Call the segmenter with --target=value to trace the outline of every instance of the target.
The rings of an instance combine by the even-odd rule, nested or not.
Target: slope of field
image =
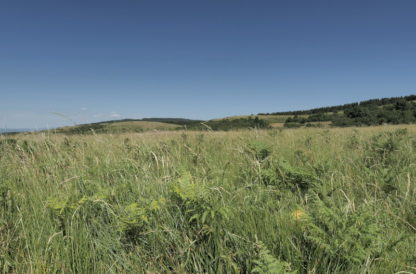
[[[416,126],[381,126],[375,127],[318,129],[314,128],[218,132],[150,131],[138,134],[69,135],[42,133],[14,137],[0,135],[0,270],[5,273],[293,273],[413,273],[416,268]]]
[[[182,126],[176,124],[159,122],[151,121],[113,121],[109,122],[105,122],[73,126],[65,127],[56,129],[51,131],[58,133],[70,134],[74,134],[93,133],[91,132],[100,133],[116,133],[137,132],[141,132],[151,130],[170,130],[182,128]]]

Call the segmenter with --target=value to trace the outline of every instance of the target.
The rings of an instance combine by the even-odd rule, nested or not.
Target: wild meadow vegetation
[[[386,126],[369,128],[316,128],[253,130],[221,132],[175,131],[122,134],[63,135],[46,133],[0,137],[0,272],[7,273],[416,273],[416,126]]]

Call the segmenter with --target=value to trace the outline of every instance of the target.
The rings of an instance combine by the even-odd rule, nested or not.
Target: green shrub
[[[256,244],[258,251],[258,258],[253,261],[255,265],[251,273],[268,274],[294,274],[298,271],[292,271],[289,263],[279,260],[272,256],[270,252],[264,244],[259,240]]]
[[[363,206],[355,210],[343,210],[331,204],[326,203],[319,199],[316,199],[312,208],[309,212],[310,217],[309,221],[306,225],[306,239],[310,246],[310,252],[322,258],[328,266],[331,265],[341,266],[345,270],[352,268],[353,266],[362,264],[368,260],[374,259],[382,249],[382,245],[381,228],[374,221],[374,217],[371,208]]]
[[[250,142],[247,146],[248,150],[257,160],[262,161],[266,159],[272,152],[272,149],[270,145],[266,143],[258,141],[252,141],[254,142]]]

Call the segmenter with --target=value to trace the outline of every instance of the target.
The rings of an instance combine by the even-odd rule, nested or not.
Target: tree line
[[[408,96],[397,99],[398,98],[389,98],[392,100],[385,100],[383,105],[381,100],[370,100],[365,103],[353,104],[341,111],[329,113],[313,113],[306,117],[300,117],[296,114],[294,117],[290,117],[285,121],[285,127],[312,126],[314,122],[330,121],[333,126],[339,126],[343,127],[348,126],[365,126],[389,124],[407,124],[416,123],[416,103],[413,101],[416,100],[416,96]]]
[[[186,128],[192,130],[212,130],[216,131],[219,130],[224,131],[240,129],[249,128],[271,128],[270,124],[267,120],[261,119],[260,120],[257,116],[253,117],[229,119],[211,120],[205,122],[195,123],[190,124],[186,125]]]
[[[260,113],[257,115],[308,115],[320,113],[337,112],[343,111],[357,106],[379,106],[397,104],[395,103],[404,101],[411,102],[416,101],[416,95],[408,95],[410,96],[395,97],[375,99],[366,100],[366,101],[357,102],[346,104],[334,106],[316,108],[308,110],[302,110],[282,112],[264,113]]]

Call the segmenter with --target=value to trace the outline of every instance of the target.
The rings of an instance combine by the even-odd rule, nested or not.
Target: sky
[[[209,119],[234,115],[296,110],[354,102],[368,99],[416,94],[416,0],[354,0],[344,1],[300,0],[274,1],[256,0],[165,1],[113,0],[52,0],[0,0],[0,128],[51,128],[64,125],[128,118],[161,117],[178,117],[200,119]]]

